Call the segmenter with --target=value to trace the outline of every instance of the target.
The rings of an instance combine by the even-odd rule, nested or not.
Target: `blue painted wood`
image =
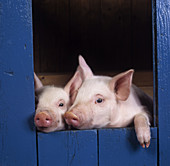
[[[81,130],[78,130],[74,131],[62,131],[46,134],[42,133],[38,133],[38,151],[39,165],[42,166],[50,166],[56,164],[54,165],[63,166],[97,166],[98,164],[97,140],[97,131],[95,130],[85,130],[79,131]]]
[[[32,123],[32,116],[34,112],[34,107],[33,72],[33,59],[32,36],[32,14],[31,1],[25,0],[19,1],[7,0],[2,0],[0,3],[0,166],[32,166],[36,165],[36,137],[35,130]]]
[[[138,142],[136,136],[135,132],[133,128],[123,128],[119,129],[108,129],[100,130],[98,131],[99,139],[99,166],[145,166],[143,165],[150,166],[156,166],[157,164],[157,128],[152,128],[151,131],[152,138],[150,147],[147,149],[143,149]]]
[[[168,0],[157,0],[156,3],[156,12],[157,38],[157,63],[158,91],[158,117],[159,137],[159,162],[160,166],[164,166],[169,164],[170,162],[170,1]]]
[[[157,74],[156,59],[157,61],[156,52],[156,39],[155,41],[156,37],[156,23],[155,25],[156,19],[156,10],[155,5],[156,7],[155,2],[156,4],[155,0],[152,0],[152,46],[153,62],[153,126],[156,127],[156,122],[157,124],[156,118],[157,120],[156,116],[157,118],[157,103],[156,105],[157,101]]]

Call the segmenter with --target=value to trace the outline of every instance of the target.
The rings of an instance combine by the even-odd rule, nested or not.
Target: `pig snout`
[[[41,112],[37,114],[36,115],[34,119],[35,125],[38,127],[50,127],[52,124],[52,119],[50,115],[44,112]]]
[[[79,117],[72,112],[66,112],[64,115],[65,120],[68,125],[72,125],[74,127],[78,127],[80,125],[80,121]]]

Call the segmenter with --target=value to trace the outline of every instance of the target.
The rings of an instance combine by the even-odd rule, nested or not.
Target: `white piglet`
[[[117,75],[113,77],[103,76],[95,76],[92,72],[90,68],[86,63],[82,56],[79,56],[79,66],[73,79],[72,84],[69,88],[71,100],[73,104],[65,114],[64,117],[67,124],[79,129],[105,128],[125,127],[131,125],[129,124],[134,124],[137,137],[138,140],[144,149],[146,143],[146,147],[149,147],[150,143],[150,116],[149,112],[152,112],[153,103],[151,98],[138,88],[132,84],[132,79],[134,70],[129,70],[123,73]]]
[[[36,108],[35,113],[34,122],[38,130],[44,132],[53,132],[51,131],[61,130],[65,129],[65,122],[63,116],[65,112],[66,112],[70,104],[69,93],[68,89],[71,83],[71,79],[64,88],[61,88],[53,86],[43,86],[42,82],[39,79],[34,72],[34,78],[35,94]]]

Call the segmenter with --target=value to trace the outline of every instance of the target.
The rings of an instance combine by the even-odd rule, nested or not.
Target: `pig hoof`
[[[150,141],[146,143],[141,143],[141,145],[144,149],[145,147],[148,148],[150,144]]]
[[[150,141],[146,143],[146,148],[148,148],[150,144]]]
[[[143,144],[145,143],[141,144],[142,147],[145,148],[145,144]]]
[[[150,132],[150,128],[148,127],[143,127],[139,128],[136,130],[137,138],[143,148],[145,148],[145,145],[147,149],[148,148],[150,144],[150,138],[151,140]]]

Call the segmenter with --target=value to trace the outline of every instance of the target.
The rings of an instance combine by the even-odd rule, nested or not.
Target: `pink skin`
[[[36,110],[35,111],[35,116],[34,121],[35,125],[39,131],[46,132],[51,132],[65,129],[65,123],[63,117],[64,114],[67,110],[70,104],[69,95],[68,89],[69,90],[70,89],[70,85],[72,85],[72,79],[70,80],[64,88],[60,88],[52,86],[44,86],[34,72],[34,77],[35,89],[36,97],[37,101],[38,101]]]
[[[132,70],[119,74],[114,77],[100,76],[94,76],[91,70],[82,57],[80,55],[79,60],[79,66],[77,70],[74,78],[69,88],[72,105],[68,111],[64,115],[65,120],[67,124],[79,129],[103,128],[110,127],[125,127],[134,121],[136,134],[139,141],[142,146],[143,148],[146,142],[146,147],[148,147],[150,143],[150,130],[148,116],[146,112],[135,97],[132,87],[132,79],[134,71]]]
[[[50,132],[58,130],[62,130],[65,129],[65,124],[62,117],[65,112],[66,112],[67,108],[68,97],[66,93],[63,89],[54,87],[44,87],[44,89],[39,98],[39,103],[38,103],[35,115],[34,120],[35,125],[39,131],[46,132]],[[60,99],[60,97],[63,97],[63,99]]]
[[[53,121],[51,116],[49,114],[45,113],[45,111],[44,111],[42,112],[41,112],[37,114],[36,115],[34,119],[35,123],[35,125],[39,128],[44,128],[51,127]]]
[[[68,112],[65,113],[64,117],[67,124],[79,129],[86,129],[97,128],[101,128],[101,125],[100,123],[101,123],[105,126],[102,126],[103,127],[105,127],[106,124],[107,123],[98,121],[99,123],[99,124],[94,122],[95,118],[95,117],[100,116],[95,112],[96,108],[99,110],[104,110],[104,108],[107,108],[107,101],[104,102],[104,101],[104,97],[101,95],[95,95],[92,100],[88,101],[84,103],[78,104],[70,108]],[[103,102],[101,102],[101,98],[103,101]]]
[[[67,124],[70,125],[75,126],[73,127],[78,127],[80,125],[80,121],[77,115],[71,112],[67,112],[69,113],[65,114],[65,119]]]

